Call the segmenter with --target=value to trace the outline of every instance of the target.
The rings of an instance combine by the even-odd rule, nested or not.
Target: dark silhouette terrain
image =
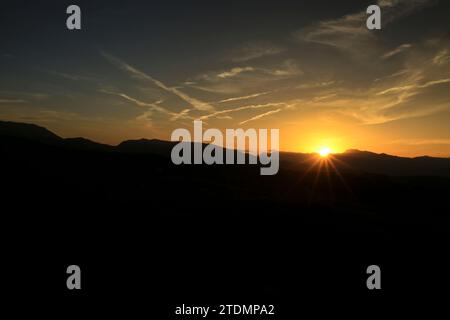
[[[260,176],[257,165],[172,165],[169,152],[175,143],[157,140],[126,141],[116,146],[103,145],[82,138],[64,139],[39,126],[0,121],[0,156],[2,160],[1,206],[4,223],[16,245],[12,254],[34,261],[46,258],[63,264],[73,260],[82,261],[98,279],[89,286],[90,292],[108,291],[114,301],[114,288],[129,291],[141,286],[157,292],[160,299],[184,302],[187,297],[233,297],[237,300],[250,296],[285,303],[285,311],[296,306],[288,303],[296,290],[307,290],[311,309],[318,298],[331,297],[344,287],[349,290],[343,297],[362,300],[365,296],[365,267],[373,263],[384,265],[390,271],[386,277],[394,296],[409,286],[428,288],[441,279],[439,275],[447,265],[442,261],[450,217],[450,159],[423,157],[411,159],[354,150],[322,160],[312,154],[280,153],[280,172],[274,176]],[[414,266],[405,275],[404,266],[414,264],[423,272],[427,271],[427,281],[410,283],[408,277],[414,274]],[[127,274],[127,281],[121,280],[111,287],[109,278],[114,278],[114,267]],[[393,277],[397,272],[405,277]]]
[[[168,203],[176,209],[177,214],[188,213],[200,203],[223,202],[222,206],[230,206],[230,210],[238,204],[255,205],[265,208],[269,205],[290,212],[293,206],[309,211],[315,207],[341,211],[340,217],[360,212],[358,219],[367,219],[370,227],[373,219],[388,226],[392,222],[403,224],[418,223],[422,225],[446,218],[450,207],[446,199],[450,186],[450,158],[433,158],[429,157],[405,158],[352,150],[323,159],[314,154],[280,153],[280,172],[274,176],[259,176],[259,165],[172,165],[169,155],[175,142],[142,139],[123,142],[117,146],[104,145],[82,138],[64,139],[37,125],[6,122],[0,122],[0,136],[1,156],[6,170],[3,180],[11,199],[15,198],[13,186],[18,185],[20,197],[31,197],[39,201],[46,197],[41,194],[54,195],[52,201],[67,198],[78,203],[89,200],[89,205],[106,206],[111,199],[128,209],[138,206],[145,200],[150,207],[168,204],[161,202],[167,199],[177,199]],[[339,223],[335,216],[327,217],[316,215],[310,219],[323,219],[324,223]],[[417,208],[428,211],[416,216]],[[195,210],[197,215],[207,214],[201,210]],[[434,227],[443,227],[439,222]],[[21,202],[24,206],[30,203]]]

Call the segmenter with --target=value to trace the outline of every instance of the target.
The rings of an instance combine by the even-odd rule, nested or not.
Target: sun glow
[[[321,157],[326,157],[330,154],[331,150],[329,147],[324,147],[320,148],[318,152]]]

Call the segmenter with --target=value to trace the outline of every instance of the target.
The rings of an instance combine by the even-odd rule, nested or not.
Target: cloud
[[[427,6],[435,5],[439,0],[379,0],[377,4],[381,7],[382,13],[382,22],[384,26],[394,21],[411,14],[422,9]]]
[[[101,92],[121,97],[127,100],[132,102],[141,107],[148,107],[155,110],[156,111],[167,114],[170,114],[170,112],[163,108],[159,106],[157,105],[163,101],[158,101],[154,103],[149,103],[143,102],[137,99],[133,98],[126,94],[122,93],[109,91],[105,90],[101,90]]]
[[[267,92],[262,92],[249,95],[238,97],[236,97],[225,99],[218,101],[218,103],[224,103],[237,101],[242,100],[250,99],[265,95],[272,93],[274,91],[265,91]]]
[[[234,62],[243,62],[259,58],[266,56],[270,56],[275,55],[281,53],[285,51],[285,49],[279,46],[274,45],[268,42],[254,42],[250,43],[246,43],[234,50],[232,54],[233,56],[231,60]]]
[[[173,114],[171,118],[170,117],[170,121],[177,121],[178,119],[182,119],[186,118],[187,119],[194,120],[194,118],[190,116],[186,115],[192,110],[190,109],[185,109],[181,111],[181,112]]]
[[[405,110],[400,112],[392,113],[383,113],[360,115],[359,118],[364,124],[369,125],[376,125],[399,120],[415,118],[427,116],[435,114],[449,108],[446,106],[435,106],[427,109],[419,109]]]
[[[310,83],[305,83],[297,86],[294,88],[301,89],[313,89],[317,88],[326,87],[330,86],[336,83],[336,81],[327,81],[317,82],[318,81]]]
[[[2,90],[1,92],[0,90],[0,95],[6,96],[7,98],[2,99],[5,100],[15,100],[19,101],[28,102],[28,99],[39,100],[45,99],[49,97],[50,95],[46,93],[32,92],[14,91]]]
[[[88,81],[98,81],[99,79],[95,77],[91,76],[82,75],[76,74],[67,73],[48,70],[42,70],[45,72],[52,75],[55,75],[62,78],[73,81],[81,81],[79,80]]]
[[[248,72],[256,70],[252,67],[245,67],[243,68],[239,67],[235,67],[228,71],[223,72],[217,75],[217,77],[225,79],[226,78],[230,78],[240,74],[243,72]]]
[[[151,123],[153,121],[152,117],[154,112],[153,110],[148,110],[146,111],[137,117],[136,116],[136,120],[142,120],[147,121]]]
[[[334,99],[322,101],[314,101],[304,104],[308,106],[328,110],[328,113],[333,110],[341,114],[352,117],[357,120],[366,125],[372,125],[385,123],[398,120],[429,116],[449,109],[450,105],[450,101],[447,96],[434,97],[431,92],[423,91],[434,86],[438,81],[431,81],[423,85],[405,90],[394,94],[378,94],[372,89],[367,92],[363,91],[354,93],[350,92],[350,89],[345,89],[349,92],[340,94],[345,97],[337,97]]]
[[[240,122],[239,124],[242,125],[251,121],[257,120],[270,115],[280,112],[282,109],[280,108],[278,109],[272,110],[262,114],[260,114],[251,118]]]
[[[14,104],[21,103],[25,103],[28,101],[21,99],[0,99],[0,104]]]
[[[287,59],[278,64],[267,66],[268,65],[245,67],[238,67],[232,68],[226,71],[210,71],[196,76],[194,81],[189,82],[195,82],[194,86],[189,84],[189,88],[195,89],[211,93],[231,95],[240,95],[246,97],[244,93],[254,91],[277,91],[277,85],[276,81],[282,81],[303,75],[303,71],[294,59]]]
[[[376,33],[367,29],[366,25],[367,13],[363,10],[332,20],[325,20],[308,26],[294,33],[294,37],[298,40],[308,42],[326,45],[355,54],[360,56],[369,53],[373,54],[379,51]],[[421,9],[426,6],[437,2],[433,0],[379,0],[378,3],[382,10],[382,20],[383,28],[394,21]]]
[[[389,79],[404,75],[409,73],[411,71],[407,69],[403,69],[398,71],[383,77],[374,79],[374,82],[378,82],[384,79]]]
[[[101,92],[121,97],[126,100],[132,102],[138,106],[143,107],[149,109],[136,118],[139,120],[145,119],[150,120],[155,111],[157,112],[171,117],[169,121],[175,121],[181,118],[194,119],[186,114],[191,110],[189,109],[185,109],[178,113],[172,112],[160,106],[163,101],[158,101],[154,103],[150,103],[144,102],[129,96],[129,95],[122,93],[109,91],[105,90],[101,90]]]
[[[294,59],[287,59],[278,66],[270,68],[271,67],[235,67],[227,71],[223,71],[217,74],[212,72],[203,75],[199,78],[202,80],[207,81],[236,80],[234,78],[238,78],[241,80],[249,82],[249,80],[256,81],[259,79],[263,80],[270,79],[272,80],[277,79],[282,79],[295,76],[302,75],[303,73],[298,64]]]
[[[397,144],[414,145],[418,145],[416,146],[423,145],[450,145],[450,139],[400,139],[396,140],[390,142],[393,144]]]
[[[430,81],[424,84],[419,86],[419,88],[427,88],[436,85],[449,83],[450,82],[450,78],[446,78],[448,79],[442,79]]]
[[[396,55],[406,50],[411,48],[413,46],[410,44],[402,44],[393,50],[386,53],[382,56],[382,59],[386,59]]]
[[[233,119],[231,116],[217,116],[218,119],[230,120]]]
[[[337,96],[337,93],[331,93],[333,94],[329,94],[322,96],[318,96],[313,99],[314,103],[315,102],[326,100],[333,98]]]
[[[289,60],[285,60],[281,65],[280,68],[270,69],[262,69],[263,72],[267,74],[271,75],[275,77],[282,78],[297,76],[301,75],[304,73],[300,68],[296,61],[292,59],[287,59]]]
[[[404,91],[408,91],[416,89],[425,88],[441,84],[445,84],[450,82],[450,78],[446,78],[448,79],[442,79],[430,81],[423,84],[414,84],[397,87],[390,88],[380,92],[376,94],[378,95],[382,95],[399,92]]]
[[[303,102],[304,106],[317,112],[325,112],[329,115],[333,112],[351,117],[366,125],[380,124],[398,120],[428,116],[450,110],[450,97],[448,87],[450,83],[450,78],[441,76],[448,74],[449,70],[441,68],[430,68],[431,64],[429,53],[418,51],[405,61],[406,68],[384,77],[382,81],[374,81],[367,86],[363,85],[357,88],[343,85],[338,89],[330,92],[317,90],[313,94],[317,95],[308,101]]]
[[[355,44],[359,46],[362,43],[370,44],[369,41],[373,40],[375,36],[367,29],[365,24],[366,16],[366,12],[358,12],[360,13],[351,14],[335,20],[320,21],[304,28],[293,34],[295,38],[302,41],[326,45],[345,50],[352,50]]]
[[[173,94],[191,105],[191,106],[200,111],[214,111],[214,107],[207,103],[201,101],[186,94],[182,92],[177,88],[169,87],[160,81],[150,76],[126,63],[115,57],[109,54],[102,52],[102,55],[106,58],[112,63],[121,69],[125,71],[134,77],[152,82],[156,86],[165,91]]]
[[[200,117],[199,120],[205,120],[209,118],[220,116],[221,116],[228,113],[236,112],[251,109],[256,109],[274,107],[282,106],[286,106],[286,103],[280,103],[272,103],[253,105],[246,105],[231,109],[227,109],[219,111]]]
[[[210,93],[217,94],[238,94],[242,91],[242,87],[236,84],[237,83],[223,82],[213,81],[209,80],[205,80],[201,85],[191,85],[189,86],[190,88]]]
[[[386,49],[386,43],[391,43],[390,34],[372,32],[373,36],[359,27],[365,28],[365,23],[354,23],[359,20],[358,15],[351,15],[337,19],[315,24],[302,29],[303,42],[299,42],[303,50],[311,48],[320,52],[322,61],[331,61],[321,69],[321,61],[310,60],[313,70],[321,77],[328,79],[330,74],[339,87],[332,90],[313,85],[314,80],[298,86],[308,98],[304,105],[312,112],[350,116],[362,124],[379,124],[399,120],[429,116],[440,113],[447,116],[450,109],[450,95],[449,42],[447,37],[427,38],[400,44]],[[435,3],[431,1],[386,1],[382,4],[389,7],[387,18],[391,22],[423,7]],[[322,50],[325,48],[310,45],[311,42],[324,44],[341,51],[337,56],[332,50]],[[321,99],[330,94],[337,94],[329,99]],[[352,66],[347,66],[350,61]]]
[[[444,49],[440,51],[439,51],[437,55],[433,58],[433,64],[436,65],[440,66],[444,65],[448,62],[450,58],[449,51],[448,49]]]
[[[371,31],[366,28],[367,15],[362,5],[361,10],[335,19],[316,22],[296,32],[297,60],[275,57],[218,68],[187,79],[183,84],[185,89],[170,87],[126,63],[112,59],[113,63],[134,77],[150,81],[160,89],[173,94],[195,107],[176,113],[166,110],[166,115],[172,120],[185,117],[204,120],[236,118],[241,125],[300,105],[289,103],[302,97],[302,112],[325,114],[329,117],[347,115],[360,124],[378,124],[403,119],[426,116],[447,110],[450,100],[445,85],[450,83],[449,70],[444,68],[449,58],[448,46],[438,41],[431,43],[410,40],[406,43],[392,41],[396,36],[389,32],[384,39],[384,33]],[[379,0],[383,13],[383,27],[434,2],[422,0]],[[231,61],[242,62],[278,54],[286,50],[267,42],[245,44],[235,50]],[[272,92],[278,92],[270,96],[276,101],[288,101],[267,103],[267,99],[256,99],[254,104],[246,105],[246,100],[260,97]],[[183,91],[196,94],[208,103],[189,96]],[[233,104],[233,109],[226,105],[223,111],[218,106],[225,103]],[[263,113],[247,119],[257,109]],[[148,118],[161,111],[152,110]],[[212,108],[203,108],[208,104]],[[199,110],[205,113],[193,113]]]

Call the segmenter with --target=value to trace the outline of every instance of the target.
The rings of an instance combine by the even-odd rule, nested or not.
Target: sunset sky
[[[450,156],[450,1],[419,0],[323,1],[229,1],[10,1],[2,5],[0,16],[0,119],[40,124],[64,137],[82,136],[100,142],[115,144],[127,139],[154,138],[169,140],[172,130],[179,128],[192,129],[192,119],[202,119],[206,128],[280,128],[280,149],[286,151],[315,152],[325,146],[336,152],[357,149],[407,156]],[[77,3],[82,9],[82,31],[69,31],[66,27],[66,6]],[[382,9],[382,30],[369,31],[366,27],[366,7],[377,2]]]

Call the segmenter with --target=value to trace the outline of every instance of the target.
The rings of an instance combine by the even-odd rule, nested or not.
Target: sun
[[[324,158],[328,156],[330,154],[331,150],[329,147],[323,147],[321,148],[320,148],[318,152],[320,156]]]

